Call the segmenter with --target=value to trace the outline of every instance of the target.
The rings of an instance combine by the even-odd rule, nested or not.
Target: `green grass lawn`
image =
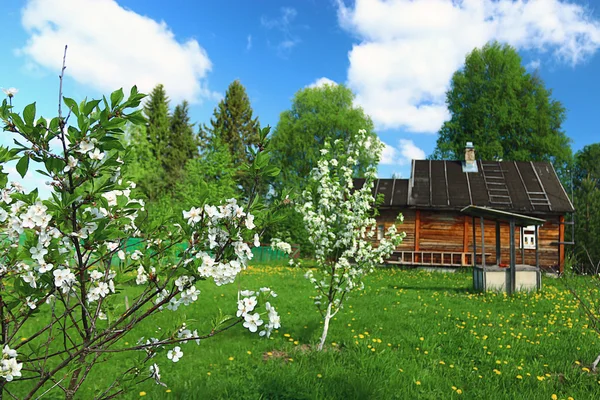
[[[590,329],[576,302],[559,280],[543,278],[544,289],[538,293],[520,293],[513,297],[493,293],[479,294],[471,292],[472,281],[470,273],[445,274],[384,268],[367,278],[365,291],[355,293],[332,323],[326,351],[320,353],[310,350],[320,335],[321,321],[311,299],[311,285],[303,278],[304,270],[274,266],[251,268],[242,275],[240,287],[254,289],[268,285],[280,295],[275,301],[282,318],[282,328],[269,339],[261,338],[239,326],[198,345],[190,343],[183,347],[184,357],[174,365],[163,352],[157,357],[167,389],[148,380],[124,398],[177,399],[412,399],[468,398],[521,399],[564,399],[591,399],[600,396],[600,376],[589,373],[586,369],[600,351],[600,341],[597,334]],[[196,320],[194,327],[207,327],[219,306],[225,312],[234,312],[237,284],[221,287],[203,284],[201,301],[185,309],[187,316]],[[131,354],[98,366],[79,395],[83,399],[90,398],[131,360]],[[175,314],[165,310],[155,323],[147,324],[129,341],[134,342],[140,336],[153,336],[158,327],[171,320]]]

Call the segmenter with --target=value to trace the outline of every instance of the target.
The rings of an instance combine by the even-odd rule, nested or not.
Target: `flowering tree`
[[[201,299],[200,288],[211,281],[218,285],[231,284],[253,255],[247,242],[259,242],[255,231],[255,213],[266,212],[252,196],[247,209],[232,199],[217,205],[201,204],[183,213],[187,223],[143,235],[137,227],[145,212],[143,201],[135,198],[132,184],[121,180],[120,171],[127,158],[120,139],[126,124],[141,124],[145,120],[137,109],[144,96],[133,86],[127,99],[121,89],[113,92],[109,99],[76,101],[62,96],[57,117],[50,120],[36,117],[36,103],[26,106],[20,115],[13,111],[13,89],[0,107],[0,115],[5,131],[13,132],[14,148],[0,147],[0,345],[0,396],[7,394],[14,398],[13,389],[25,394],[17,397],[28,399],[51,390],[62,390],[66,399],[73,399],[97,361],[105,361],[118,352],[133,351],[140,354],[133,366],[115,372],[114,380],[96,398],[113,398],[133,385],[151,378],[161,385],[160,362],[179,362],[184,355],[184,343],[196,343],[239,324],[251,331],[268,336],[281,322],[270,301],[276,295],[269,288],[239,292],[236,316],[220,316],[208,332],[199,332],[188,324],[161,327],[162,336],[140,339],[134,346],[120,340],[125,334],[134,334],[137,325],[161,312],[173,313]],[[9,183],[1,164],[17,159],[16,170],[24,177],[33,160],[52,185],[51,198],[40,199],[37,189],[27,194],[19,183]],[[259,144],[254,151],[254,163],[245,169],[256,183],[267,175],[275,175],[279,170],[268,165],[267,128],[261,131]],[[63,118],[62,103],[69,109]],[[127,290],[128,300],[118,293]],[[138,249],[132,252],[132,237]]]
[[[382,146],[379,140],[368,139],[365,131],[361,129],[356,137],[348,141],[336,140],[331,144],[327,143],[321,151],[321,156],[317,167],[312,170],[308,187],[303,193],[298,209],[301,213],[311,242],[315,247],[316,269],[307,271],[306,276],[316,289],[315,303],[322,315],[324,324],[318,350],[322,350],[327,336],[330,321],[339,311],[351,291],[363,289],[362,278],[369,273],[390,254],[406,234],[397,232],[395,224],[389,228],[377,247],[373,246],[372,240],[376,228],[373,216],[375,201],[372,193],[374,180],[376,176],[376,167],[370,167],[365,174],[366,181],[362,187],[355,190],[353,183],[353,174],[361,155],[367,151],[379,158]]]

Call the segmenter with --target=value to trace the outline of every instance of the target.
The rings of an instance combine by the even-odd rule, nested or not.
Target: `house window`
[[[377,228],[377,240],[380,241],[384,238],[384,225],[378,225]]]
[[[535,236],[535,229],[536,229],[535,225],[531,226],[525,226],[521,232],[521,248],[528,249],[535,249],[536,247]]]

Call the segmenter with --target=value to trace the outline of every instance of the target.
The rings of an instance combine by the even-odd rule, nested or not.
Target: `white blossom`
[[[257,328],[262,325],[264,321],[263,322],[260,318],[260,314],[259,313],[256,313],[252,314],[246,314],[244,318],[244,321],[243,326],[247,328],[250,332],[255,332],[259,329]]]
[[[181,350],[180,346],[176,346],[173,350],[169,350],[166,357],[174,362],[178,362],[181,358],[183,356],[183,352]]]

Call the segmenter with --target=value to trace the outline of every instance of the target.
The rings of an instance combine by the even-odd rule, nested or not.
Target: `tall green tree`
[[[237,166],[250,161],[247,146],[257,145],[259,136],[259,125],[258,118],[253,117],[253,112],[249,98],[244,87],[239,80],[235,80],[229,86],[223,98],[215,109],[211,120],[209,129],[211,136],[218,137],[219,141],[227,146],[232,157],[233,163]]]
[[[576,256],[578,261],[587,264],[591,258],[593,263],[596,264],[600,262],[600,212],[600,143],[597,143],[586,146],[575,154],[575,159],[573,171],[575,216],[575,234]]]
[[[193,126],[190,122],[189,114],[189,104],[185,100],[181,104],[176,106],[170,119],[170,130],[168,140],[168,145],[165,151],[165,160],[164,164],[165,170],[174,182],[179,181],[181,178],[188,161],[196,158],[200,155],[198,150],[199,140],[193,130]]]
[[[586,146],[575,154],[575,158],[573,176],[575,186],[578,187],[583,179],[587,177],[593,179],[600,180],[600,143],[595,143]]]
[[[137,186],[137,190],[142,193],[145,199],[150,202],[154,202],[166,194],[166,175],[162,165],[155,155],[155,149],[148,139],[147,130],[149,128],[142,126],[130,126],[127,130],[125,141],[129,151],[129,163],[125,164],[124,176],[126,180],[135,182]]]
[[[273,164],[282,170],[274,184],[275,193],[280,193],[286,188],[299,195],[307,184],[307,179],[321,156],[320,151],[327,141],[332,143],[337,139],[347,142],[357,137],[359,130],[365,129],[367,138],[376,138],[373,122],[363,110],[353,104],[355,96],[350,89],[342,85],[325,85],[320,87],[300,89],[295,95],[290,109],[281,113],[279,121],[273,133],[271,143]],[[283,210],[285,218],[270,234],[300,245],[303,253],[310,254],[313,247],[309,240],[300,214],[294,209]],[[361,153],[358,165],[355,166],[355,176],[362,176],[369,166],[378,164],[374,154]]]
[[[203,151],[199,157],[191,159],[186,164],[183,178],[177,184],[175,194],[175,199],[182,204],[184,210],[201,203],[204,200],[211,204],[217,204],[224,199],[235,198],[239,198],[239,193],[235,179],[236,175],[236,170],[227,147],[216,138],[211,139],[211,146]]]
[[[305,187],[307,178],[313,168],[316,167],[320,152],[326,141],[333,141],[337,139],[347,141],[358,135],[358,131],[362,129],[367,130],[367,137],[376,137],[373,123],[370,117],[364,113],[363,109],[353,104],[355,97],[351,90],[343,85],[336,85],[330,84],[318,87],[302,89],[295,94],[291,108],[281,113],[279,121],[274,131],[271,144],[273,150],[272,161],[282,170],[276,185],[277,190],[286,187],[299,191]],[[356,176],[362,175],[368,167],[378,163],[372,154],[363,154],[356,169]]]
[[[146,127],[147,143],[148,141],[153,156],[164,168],[166,161],[166,150],[168,146],[170,134],[170,129],[169,100],[163,85],[159,84],[153,89],[144,105],[143,111],[147,119]]]
[[[213,137],[226,146],[230,153],[233,164],[238,169],[242,166],[252,164],[253,160],[252,152],[248,148],[257,145],[259,138],[259,131],[260,127],[258,118],[253,116],[253,112],[249,98],[244,87],[239,80],[235,80],[229,86],[223,98],[215,109],[210,122],[210,127],[204,127],[209,132],[201,132],[200,137],[207,137],[210,144]],[[242,188],[244,196],[248,198],[250,190],[254,185],[243,172],[237,175],[236,181]]]
[[[472,141],[475,145],[479,159],[489,159],[551,161],[559,173],[563,174],[572,159],[570,141],[562,128],[566,113],[562,104],[551,97],[552,91],[546,88],[543,81],[536,73],[530,75],[523,66],[521,58],[513,47],[493,42],[468,54],[463,68],[454,73],[446,99],[451,118],[445,122],[440,130],[433,158],[444,159],[463,159],[465,142]]]

